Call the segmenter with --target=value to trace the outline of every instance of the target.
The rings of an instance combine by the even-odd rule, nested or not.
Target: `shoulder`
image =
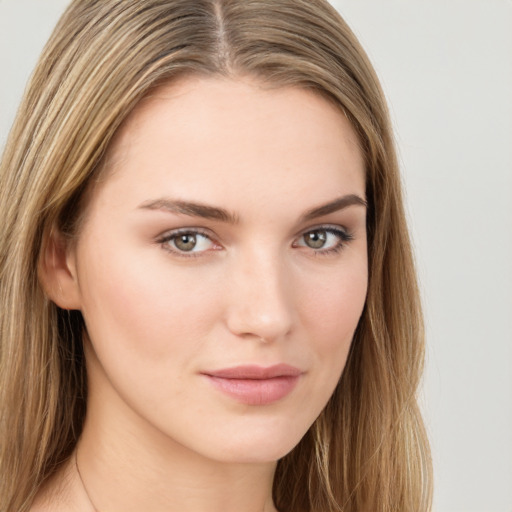
[[[38,491],[29,511],[30,512],[82,512],[87,509],[81,506],[79,493],[77,491],[72,472],[69,464],[65,464],[62,468],[57,471]]]

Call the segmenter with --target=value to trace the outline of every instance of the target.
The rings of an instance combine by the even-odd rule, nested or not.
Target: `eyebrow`
[[[159,198],[159,199],[147,201],[141,204],[138,208],[152,210],[163,210],[172,213],[217,220],[232,224],[236,224],[240,221],[237,215],[223,208],[216,207],[200,203],[179,200],[175,200],[167,198]]]
[[[240,221],[238,215],[223,208],[211,206],[201,203],[170,199],[166,197],[147,201],[138,206],[140,209],[151,210],[163,210],[172,213],[220,221],[231,224],[236,224]],[[367,203],[365,199],[355,194],[350,194],[335,199],[327,203],[311,209],[304,213],[301,217],[301,222],[307,222],[322,216],[342,210],[350,206],[357,205],[367,208]]]
[[[357,205],[367,208],[367,201],[361,197],[355,194],[350,194],[335,199],[323,205],[313,208],[308,211],[301,217],[301,221],[304,222],[312,220],[322,216],[342,210],[350,206]]]

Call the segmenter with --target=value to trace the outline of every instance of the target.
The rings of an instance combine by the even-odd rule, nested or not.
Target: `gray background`
[[[428,355],[422,402],[433,448],[436,480],[435,509],[440,512],[512,512],[512,1],[504,0],[332,0],[365,46],[380,76],[390,103],[403,168],[408,210],[415,244],[427,321]],[[44,43],[68,0],[0,0],[0,149],[4,143],[26,81]]]

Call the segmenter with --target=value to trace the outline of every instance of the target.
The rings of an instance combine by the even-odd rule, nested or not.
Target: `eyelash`
[[[347,244],[354,240],[354,236],[345,229],[333,226],[318,226],[320,227],[315,227],[304,232],[300,235],[299,239],[310,233],[319,232],[323,232],[334,235],[338,237],[338,241],[332,248],[326,249],[320,249],[316,250],[312,248],[309,248],[315,256],[328,256],[337,254],[344,250]],[[299,247],[305,247],[304,245]]]
[[[163,249],[179,257],[186,258],[194,258],[202,256],[207,251],[190,252],[182,251],[170,247],[168,243],[183,235],[202,236],[215,243],[208,233],[198,228],[182,228],[168,233],[157,239],[157,243],[161,245]],[[353,235],[344,229],[332,226],[319,226],[305,231],[300,235],[299,239],[310,233],[319,232],[323,232],[337,236],[339,240],[334,247],[327,249],[317,249],[309,248],[315,256],[327,256],[339,253],[354,239]],[[308,247],[303,245],[297,246],[294,241],[294,247]]]
[[[200,257],[204,252],[191,252],[181,251],[177,249],[174,249],[169,246],[169,242],[176,239],[180,236],[185,235],[191,235],[195,236],[200,235],[212,241],[213,241],[210,235],[206,232],[200,229],[196,228],[184,228],[176,230],[167,233],[157,240],[157,243],[161,245],[163,249],[170,253],[179,257],[186,258],[193,258]]]

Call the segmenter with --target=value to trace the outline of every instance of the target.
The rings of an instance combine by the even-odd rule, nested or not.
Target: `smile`
[[[303,372],[297,368],[287,365],[282,364],[269,367],[249,366],[240,366],[203,373],[215,388],[243,404],[250,405],[267,405],[282,399],[292,392],[299,380]]]

